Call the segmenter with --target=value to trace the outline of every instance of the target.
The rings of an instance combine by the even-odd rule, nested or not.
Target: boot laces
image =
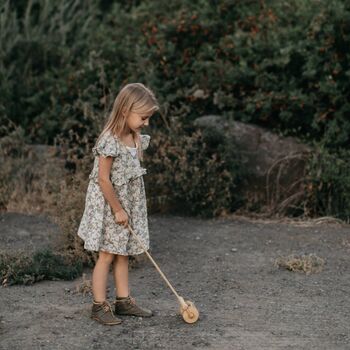
[[[105,312],[107,312],[111,311],[111,305],[106,301],[107,302],[103,303],[102,307]]]

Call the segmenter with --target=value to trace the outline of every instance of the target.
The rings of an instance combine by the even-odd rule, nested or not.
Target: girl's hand
[[[117,223],[123,225],[125,226],[123,227],[127,227],[128,223],[128,216],[124,209],[121,209],[117,211],[114,216]]]

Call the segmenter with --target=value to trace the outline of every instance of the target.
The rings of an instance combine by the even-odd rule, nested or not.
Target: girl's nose
[[[149,121],[147,119],[144,123],[145,126],[148,126],[149,125]]]

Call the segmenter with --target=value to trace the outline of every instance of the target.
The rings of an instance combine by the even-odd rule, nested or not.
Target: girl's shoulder
[[[95,145],[92,150],[93,154],[96,156],[100,156],[106,157],[110,156],[112,157],[116,157],[119,155],[120,151],[120,146],[117,139],[116,138],[112,133],[111,131],[107,131],[102,134],[99,137]]]
[[[106,131],[105,133],[101,134],[92,150],[92,151],[95,156],[100,156],[106,157],[110,156],[113,157],[117,157],[120,153],[124,147],[122,143],[118,139],[111,131]],[[151,137],[145,134],[140,134],[140,141],[142,150],[146,150],[149,146]]]

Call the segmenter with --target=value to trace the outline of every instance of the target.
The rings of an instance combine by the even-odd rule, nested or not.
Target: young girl
[[[84,213],[77,233],[84,241],[84,249],[99,252],[99,256],[93,271],[92,280],[93,303],[91,317],[103,324],[114,325],[122,322],[114,314],[147,317],[152,316],[152,311],[140,307],[130,295],[128,283],[128,255],[136,255],[144,252],[127,228],[128,223],[138,235],[145,246],[149,249],[149,238],[145,192],[143,179],[146,169],[141,167],[142,153],[148,146],[150,141],[150,135],[140,135],[141,129],[149,124],[149,120],[153,113],[159,109],[157,101],[151,90],[139,83],[133,83],[125,86],[119,93],[115,100],[112,111],[108,120],[92,151],[95,156],[94,164],[87,191]],[[108,274],[111,263],[113,268],[116,296],[114,313],[106,298],[106,291]]]

